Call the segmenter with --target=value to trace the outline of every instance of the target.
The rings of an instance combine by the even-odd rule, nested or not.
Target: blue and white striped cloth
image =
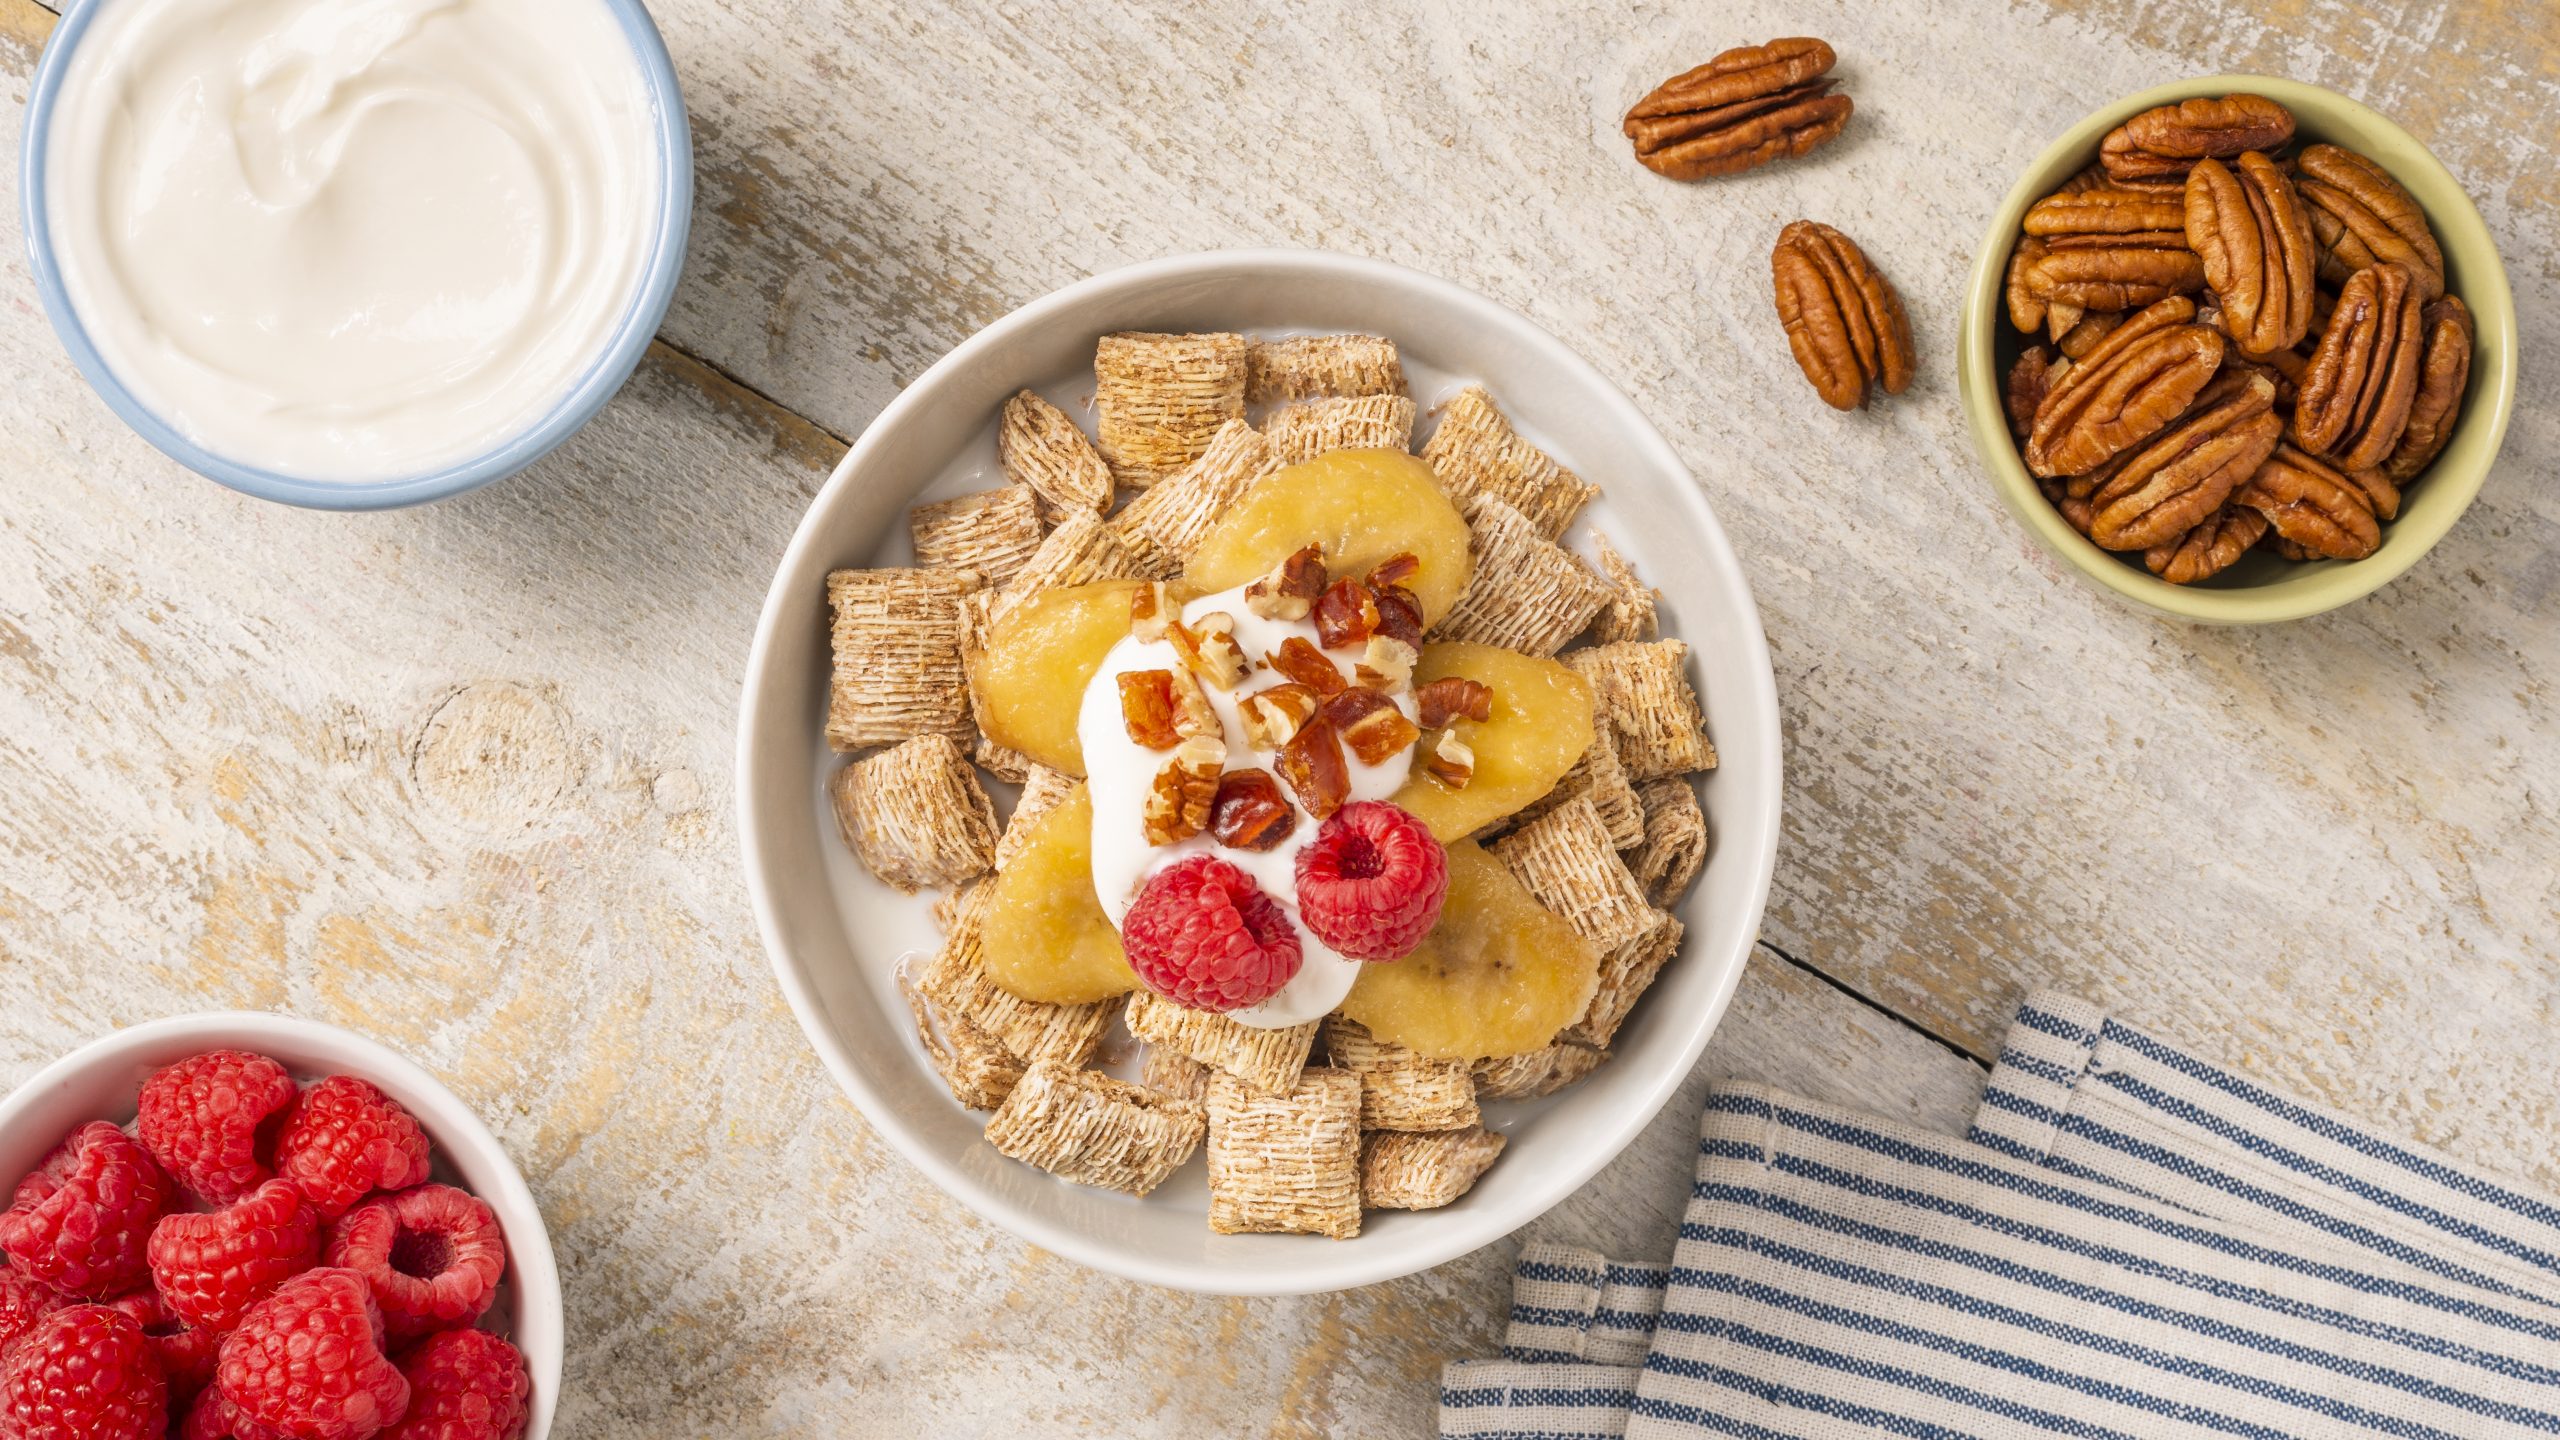
[[[1969,1140],[1952,1139],[1746,1084],[1718,1088],[1703,1119],[1696,1184],[1670,1267],[1614,1265],[1592,1252],[1533,1241],[1520,1257],[1505,1357],[1448,1365],[1441,1395],[1441,1433],[1454,1437],[1749,1437],[1753,1440],[2070,1436],[2101,1440],[2387,1435],[2418,1440],[2560,1434],[2560,1208],[2484,1173],[2281,1095],[2068,999],[2040,994],[2021,1009]]]

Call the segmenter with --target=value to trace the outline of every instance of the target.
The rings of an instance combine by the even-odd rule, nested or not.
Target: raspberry
[[[173,1179],[194,1195],[214,1204],[228,1203],[256,1187],[272,1174],[261,1156],[261,1129],[284,1112],[296,1096],[296,1085],[280,1063],[264,1056],[237,1050],[216,1050],[188,1058],[154,1072],[141,1087],[136,1131],[142,1143]]]
[[[478,1330],[452,1330],[430,1336],[403,1356],[402,1371],[411,1386],[411,1404],[405,1419],[384,1434],[383,1440],[513,1440],[522,1433],[529,1412],[530,1380],[523,1357],[506,1339]]]
[[[247,1309],[286,1280],[320,1263],[321,1220],[299,1190],[289,1181],[272,1178],[235,1203],[213,1212],[171,1214],[152,1233],[148,1252],[153,1282],[175,1316],[218,1335],[233,1328]]]
[[[1297,932],[1280,906],[1234,865],[1202,854],[1181,860],[1150,879],[1123,920],[1122,945],[1133,970],[1149,988],[1188,1008],[1223,1012],[1255,1004],[1278,992],[1299,970],[1302,958]]]
[[[1311,932],[1339,953],[1357,959],[1388,962],[1409,954],[1438,921],[1448,884],[1446,852],[1419,818],[1384,801],[1348,804],[1323,823],[1314,841],[1298,854],[1296,869],[1300,915]]]
[[[186,1404],[211,1383],[221,1336],[188,1324],[171,1311],[155,1291],[140,1290],[109,1303],[108,1307],[125,1313],[141,1325],[161,1363],[173,1412]]]
[[[112,1124],[97,1120],[76,1130],[18,1185],[13,1205],[0,1216],[0,1249],[22,1274],[79,1298],[105,1299],[148,1283],[146,1247],[151,1230],[172,1201],[174,1187],[143,1147]]]
[[[328,1077],[304,1091],[284,1124],[276,1149],[276,1172],[299,1187],[323,1218],[334,1219],[373,1190],[400,1190],[427,1180],[429,1147],[425,1134],[405,1109],[367,1081],[342,1075]]]
[[[41,1317],[72,1302],[60,1293],[5,1266],[0,1266],[0,1351],[31,1329]]]
[[[490,1207],[462,1190],[432,1183],[361,1204],[332,1226],[324,1262],[364,1276],[382,1313],[387,1334],[394,1340],[470,1324],[489,1308],[507,1261],[502,1231]]]
[[[352,1271],[323,1267],[294,1277],[251,1308],[221,1347],[215,1384],[240,1418],[302,1440],[365,1440],[401,1418],[409,1399],[409,1385],[382,1352],[382,1323],[363,1279]]]
[[[130,1315],[102,1305],[76,1304],[47,1314],[0,1359],[0,1434],[15,1440],[159,1440],[166,1426],[167,1398],[160,1362],[142,1328]]]
[[[178,1440],[285,1440],[281,1432],[247,1419],[223,1396],[217,1387],[203,1391],[187,1414],[178,1434]]]

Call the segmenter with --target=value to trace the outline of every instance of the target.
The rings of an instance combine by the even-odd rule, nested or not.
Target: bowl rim
[[[1783,819],[1783,727],[1764,627],[1741,562],[1690,470],[1633,400],[1568,345],[1513,309],[1446,279],[1389,262],[1315,249],[1263,247],[1180,254],[1103,271],[1021,306],[964,340],[901,390],[863,431],[813,498],[779,564],[756,627],[743,683],[736,760],[741,859],[767,958],[806,1038],[840,1088],[899,1153],[963,1206],[997,1228],[1089,1268],[1166,1288],[1227,1296],[1293,1295],[1336,1291],[1403,1277],[1473,1252],[1528,1225],[1618,1158],[1693,1070],[1739,985],[1765,911]],[[824,543],[816,519],[864,478],[870,457],[912,412],[935,402],[938,382],[1056,314],[1112,292],[1172,280],[1270,279],[1273,271],[1291,279],[1321,277],[1407,288],[1509,333],[1615,405],[1627,423],[1620,428],[1651,466],[1693,480],[1672,501],[1689,512],[1694,554],[1726,576],[1743,609],[1746,670],[1756,683],[1730,703],[1758,713],[1771,753],[1747,774],[1720,767],[1719,783],[1748,788],[1747,802],[1769,818],[1757,845],[1718,852],[1719,863],[1747,868],[1749,901],[1725,983],[1696,1016],[1671,1063],[1660,1064],[1630,1104],[1620,1107],[1586,1164],[1552,1168],[1516,1209],[1473,1225],[1447,1224],[1395,1252],[1314,1247],[1293,1267],[1217,1273],[1213,1266],[1166,1262],[1131,1254],[1037,1213],[1003,1207],[942,1161],[917,1126],[874,1090],[853,1065],[792,953],[761,839],[769,808],[756,789],[760,713],[772,702],[775,637],[783,625],[804,621],[807,596],[789,581]]]
[[[53,113],[73,52],[101,7],[120,0],[75,0],[62,12],[45,45],[30,86],[20,156],[20,210],[24,244],[43,309],[60,342],[89,386],[126,425],[171,459],[200,475],[254,498],[323,511],[373,511],[426,503],[466,493],[524,469],[584,427],[629,378],[662,323],[683,267],[691,219],[693,180],[689,122],[673,61],[642,0],[603,0],[630,43],[652,105],[657,157],[654,174],[659,206],[633,293],[605,344],[551,408],[488,452],[418,475],[348,483],[283,474],[226,458],[188,438],[142,402],[115,374],[97,349],[69,298],[54,251],[47,177]]]
[[[378,1086],[417,1115],[435,1145],[449,1152],[468,1151],[491,1178],[473,1181],[473,1192],[499,1213],[505,1233],[513,1284],[527,1312],[548,1321],[531,1336],[520,1334],[514,1341],[525,1356],[534,1394],[524,1440],[544,1440],[556,1412],[564,1363],[566,1314],[552,1240],[539,1207],[513,1158],[477,1114],[432,1072],[384,1043],[328,1022],[292,1015],[253,1011],[207,1011],[167,1016],[112,1030],[78,1046],[45,1065],[0,1098],[0,1134],[51,1093],[74,1087],[94,1072],[168,1043],[255,1050],[279,1040],[301,1048],[344,1051],[356,1058],[347,1071]]]
[[[1984,230],[1967,281],[1959,330],[1958,375],[1965,420],[1996,493],[2019,523],[2083,579],[2136,606],[2172,618],[2215,624],[2272,624],[2327,612],[2370,595],[2415,566],[2466,513],[2495,463],[2512,413],[2516,376],[2514,300],[2494,236],[2466,190],[2428,148],[2386,115],[2344,94],[2309,82],[2252,74],[2220,74],[2175,81],[2122,96],[2072,124],[2021,170]],[[2427,186],[2451,198],[2428,209],[2429,222],[2439,233],[2466,229],[2479,235],[2492,262],[2482,273],[2465,275],[2463,299],[2474,313],[2479,357],[2465,405],[2487,407],[2465,421],[2488,427],[2487,459],[2459,474],[2428,477],[2430,485],[2460,497],[2416,525],[2407,513],[2394,523],[2384,546],[2366,559],[2325,569],[2326,582],[2317,586],[2273,585],[2228,589],[2170,585],[2099,550],[2071,528],[2037,491],[2009,432],[1993,352],[2005,306],[2006,264],[2025,212],[2043,193],[2035,178],[2086,149],[2093,157],[2098,138],[2128,117],[2156,106],[2237,91],[2261,93],[2301,115],[2339,114],[2404,143]]]

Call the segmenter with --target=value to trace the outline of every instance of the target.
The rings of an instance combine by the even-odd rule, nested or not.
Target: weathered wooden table
[[[1365,252],[1453,277],[1527,312],[1627,387],[1688,458],[1739,547],[1767,619],[1790,736],[1785,834],[1762,948],[1700,1073],[1633,1150],[1544,1224],[1627,1255],[1666,1251],[1703,1084],[1738,1071],[1952,1129],[1963,1124],[2009,1007],[2031,984],[2060,983],[2298,1089],[2560,1188],[2560,724],[2551,713],[2560,670],[2560,383],[2537,345],[2560,326],[2560,7],[2415,0],[2037,0],[1831,5],[1213,3],[1130,7],[659,0],[694,118],[700,190],[687,280],[640,376],[584,435],[527,475],[458,502],[377,517],[311,515],[236,497],[163,461],[85,390],[42,319],[8,206],[0,316],[0,1083],[109,1028],[191,1008],[282,1007],[367,1031],[414,1052],[482,1110],[522,1162],[556,1235],[572,1316],[561,1435],[1426,1434],[1438,1363],[1497,1343],[1509,1246],[1354,1294],[1258,1303],[1176,1295],[1088,1274],[974,1220],[889,1152],[822,1074],[769,977],[739,878],[728,786],[733,707],[754,611],[788,534],[846,440],[944,349],[1012,307],[1102,267],[1186,249],[1285,243]],[[2197,631],[2131,614],[2063,575],[1999,510],[1961,432],[1951,365],[1958,285],[1986,215],[2032,153],[2102,99],[2180,75],[2256,68],[2338,87],[2397,116],[2465,180],[2501,240],[2529,349],[2504,461],[2464,523],[2408,577],[2347,612],[2272,630]],[[1652,83],[1724,46],[1800,32],[1832,40],[1859,111],[1846,137],[1810,160],[1700,187],[1656,180],[1625,155],[1615,118]],[[1823,410],[1793,371],[1769,303],[1768,242],[1799,214],[1850,230],[1902,287],[1926,359],[1913,392],[1849,418]],[[0,82],[16,116],[53,16],[30,0],[0,0]]]

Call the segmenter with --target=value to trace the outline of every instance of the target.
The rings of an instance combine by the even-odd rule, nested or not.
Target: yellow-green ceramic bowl
[[[2507,279],[2487,226],[2456,180],[2415,139],[2377,111],[2318,86],[2266,77],[2231,75],[2177,82],[2124,97],[2087,117],[2047,148],[2022,175],[1988,225],[1969,278],[1958,356],[1960,394],[1978,450],[2005,505],[2041,543],[2094,585],[2155,612],[2207,623],[2267,623],[2318,614],[2368,595],[2408,569],[2449,531],[2477,494],[2500,449],[2515,393],[2515,313]],[[2074,531],[2039,493],[2008,430],[2002,399],[2003,377],[2026,342],[2005,319],[2004,273],[2026,209],[2096,159],[2101,138],[2126,118],[2157,105],[2236,92],[2263,94],[2288,108],[2297,119],[2297,144],[2330,142],[2373,158],[2417,198],[2443,251],[2448,289],[2462,298],[2475,318],[2475,350],[2464,404],[2451,442],[2409,489],[2399,517],[2385,525],[2377,553],[2359,561],[2288,562],[2261,548],[2203,585],[2172,586],[2149,575],[2137,554],[2108,553]]]

